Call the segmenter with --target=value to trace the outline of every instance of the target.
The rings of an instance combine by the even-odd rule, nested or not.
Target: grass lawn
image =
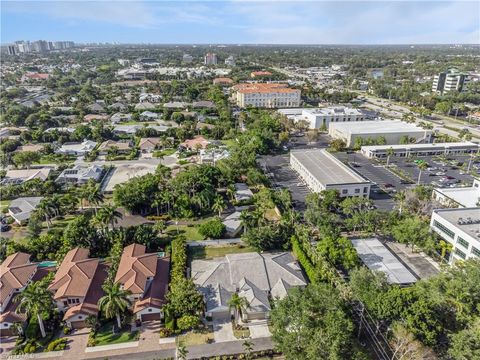
[[[233,139],[228,139],[226,140],[222,140],[220,141],[228,147],[230,147],[234,145],[235,144],[237,144],[237,141]]]
[[[249,338],[250,336],[250,330],[247,328],[243,328],[245,329],[233,329],[233,333],[236,338],[239,339]]]
[[[198,226],[197,226],[178,225],[178,233],[181,234],[185,235],[187,241],[191,240],[193,241],[204,240],[204,236],[199,233],[198,230]],[[171,236],[175,236],[177,233],[177,225],[169,225],[166,230],[167,234]]]
[[[179,336],[177,339],[178,343],[183,342],[185,346],[198,345],[204,344],[208,342],[208,341],[212,341],[214,340],[214,336],[213,332],[207,330],[203,330],[201,331],[191,331],[185,334]]]
[[[6,208],[8,208],[9,204],[10,204],[11,200],[0,200],[0,211]]]
[[[217,247],[201,247],[203,246],[188,247],[188,250],[190,259],[207,259],[216,257],[220,257],[224,256],[228,254],[236,253],[255,252],[255,249],[247,246],[235,245],[227,245],[229,246]]]
[[[168,149],[167,149],[156,151],[154,151],[153,156],[153,157],[168,156],[173,155],[176,151],[176,149],[172,148]]]
[[[138,340],[139,336],[139,331],[132,332],[128,330],[122,330],[122,332],[117,332],[114,334],[112,334],[112,324],[114,323],[109,322],[101,327],[99,331],[96,333],[95,338],[96,342],[96,346],[116,344]]]

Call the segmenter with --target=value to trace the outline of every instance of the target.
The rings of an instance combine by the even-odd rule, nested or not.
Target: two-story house
[[[162,308],[165,303],[165,296],[168,289],[168,283],[170,258],[161,256],[157,253],[146,253],[146,247],[138,244],[133,244],[124,248],[117,272],[115,282],[120,283],[122,288],[131,292],[130,299],[132,303],[132,310],[137,319],[142,321],[157,320],[161,319],[163,316]]]
[[[104,295],[102,286],[107,276],[108,266],[97,258],[89,258],[89,250],[84,248],[75,248],[68,252],[57,271],[54,279],[48,288],[53,294],[53,298],[59,310],[64,313],[63,319],[69,327],[78,329],[86,326],[85,319],[90,315],[97,316],[99,310],[97,304],[98,300]]]
[[[47,275],[49,271],[54,268],[40,267],[38,263],[34,263],[30,262],[30,255],[22,252],[18,252],[7,257],[0,266],[0,336],[10,336],[14,333],[13,326],[14,323],[25,323],[26,319],[26,314],[19,314],[16,312],[18,303],[13,300],[20,293],[33,281],[37,281]]]

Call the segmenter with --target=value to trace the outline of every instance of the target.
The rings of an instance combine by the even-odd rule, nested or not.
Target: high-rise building
[[[456,91],[461,92],[466,91],[467,85],[469,78],[468,74],[462,73],[456,69],[453,68],[434,76],[432,91],[441,94],[447,93],[452,91]]]
[[[8,45],[7,49],[8,53],[8,55],[16,55],[17,53],[17,49],[15,45]]]
[[[230,55],[226,60],[225,58],[225,65],[231,66],[235,66],[235,60],[233,56],[234,55]]]
[[[214,53],[207,53],[204,58],[204,64],[207,65],[216,65],[217,63],[217,55]]]

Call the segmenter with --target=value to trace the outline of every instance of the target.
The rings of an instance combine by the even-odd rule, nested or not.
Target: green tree
[[[412,250],[416,246],[422,248],[430,237],[430,230],[428,225],[418,217],[408,217],[401,220],[395,225],[392,227],[391,232],[396,241],[404,244],[408,244],[412,246]]]
[[[98,221],[102,224],[105,229],[110,225],[112,229],[114,229],[117,222],[117,219],[121,219],[123,216],[116,208],[116,207],[109,205],[105,205],[99,209],[97,214],[96,217]]]
[[[342,151],[346,148],[346,144],[343,140],[339,139],[334,139],[330,141],[330,146],[333,150],[338,152]]]
[[[480,359],[480,319],[477,318],[476,322],[469,327],[451,335],[451,345],[448,350],[448,354],[450,355],[452,359],[459,360],[469,360]]]
[[[52,294],[47,288],[47,284],[41,281],[37,281],[28,285],[25,290],[18,294],[14,299],[18,304],[16,311],[19,313],[25,313],[28,317],[35,316],[37,317],[38,322],[42,337],[46,336],[45,328],[42,315],[43,313],[52,311],[53,305]]]
[[[222,196],[219,195],[215,196],[214,201],[211,209],[218,212],[218,217],[220,217],[224,209],[225,211],[226,206],[225,202]]]
[[[118,327],[120,330],[121,326],[121,314],[125,312],[131,304],[131,303],[128,297],[130,295],[130,291],[126,290],[122,290],[119,283],[106,283],[103,287],[104,293],[106,294],[99,299],[98,304],[99,309],[103,312],[104,316],[108,319],[116,318]]]
[[[188,279],[184,278],[176,278],[174,282],[170,284],[170,291],[166,294],[167,299],[166,310],[169,314],[175,318],[180,318],[186,315],[197,315],[203,310],[203,297],[197,290],[195,285],[191,279]]]
[[[249,308],[249,304],[248,300],[244,297],[239,296],[238,293],[233,293],[228,303],[229,309],[229,311],[234,310],[234,318],[235,324],[238,324],[238,320],[241,318],[243,313]]]
[[[217,239],[222,237],[225,231],[225,225],[224,225],[219,217],[215,217],[215,218],[205,222],[200,225],[199,229],[199,233],[208,238],[210,238]]]
[[[303,289],[299,288],[292,289],[287,297],[277,302],[271,312],[272,328],[272,336],[277,348],[289,359],[315,360],[320,359],[347,359],[350,355],[353,324],[348,315],[346,305],[335,289],[326,284],[312,284]]]
[[[20,152],[15,154],[12,158],[13,163],[18,167],[25,167],[30,168],[31,164],[35,163],[39,161],[41,157],[40,153],[31,151],[23,151],[25,152]]]

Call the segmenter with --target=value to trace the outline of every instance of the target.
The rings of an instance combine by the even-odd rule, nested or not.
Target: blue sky
[[[231,43],[308,44],[406,44],[445,43],[480,43],[480,1],[358,1],[241,1],[83,1],[72,0],[68,1],[1,1],[1,43],[22,39],[71,40],[78,42],[161,43]]]

